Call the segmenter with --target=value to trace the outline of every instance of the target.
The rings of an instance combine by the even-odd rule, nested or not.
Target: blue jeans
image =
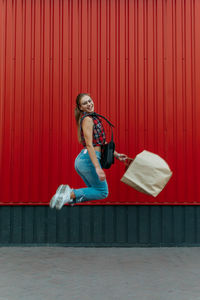
[[[87,187],[78,189],[73,189],[76,198],[73,203],[78,203],[86,201],[97,200],[106,198],[108,195],[108,187],[107,182],[106,180],[102,181],[99,180],[97,173],[88,153],[87,149],[83,149],[76,158],[75,163],[75,169],[77,172],[81,177],[85,183]],[[100,164],[101,154],[101,153],[97,151],[95,151],[98,160]]]

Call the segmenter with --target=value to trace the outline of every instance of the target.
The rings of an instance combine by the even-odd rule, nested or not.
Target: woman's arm
[[[114,151],[114,154],[115,158],[116,158],[121,161],[124,161],[128,158],[127,155],[118,153],[117,151]]]
[[[96,170],[98,176],[101,181],[105,180],[106,176],[105,173],[101,167],[96,156],[95,150],[93,146],[93,124],[94,126],[93,120],[89,117],[85,117],[82,123],[82,127],[87,149],[92,162]]]

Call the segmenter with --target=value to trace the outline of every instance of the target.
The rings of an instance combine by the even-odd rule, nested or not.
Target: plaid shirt
[[[104,145],[106,141],[106,137],[105,132],[103,125],[101,121],[97,116],[93,115],[94,116],[88,116],[93,119],[94,126],[93,127],[93,146],[102,145]],[[82,125],[81,128],[81,142],[84,147],[86,146],[85,140],[82,128]]]

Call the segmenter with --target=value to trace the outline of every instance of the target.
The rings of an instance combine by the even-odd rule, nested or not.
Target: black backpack
[[[80,127],[84,118],[88,116],[95,116],[95,115],[100,117],[107,121],[107,122],[110,126],[111,130],[111,138],[110,142],[105,144],[101,146],[101,161],[100,159],[101,167],[104,169],[109,169],[114,162],[114,158],[115,144],[113,140],[113,129],[111,128],[115,126],[109,122],[111,121],[108,120],[103,116],[99,114],[95,113],[87,113],[89,114],[85,114],[81,119]]]

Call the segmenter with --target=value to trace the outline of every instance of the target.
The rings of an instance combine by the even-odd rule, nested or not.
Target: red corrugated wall
[[[75,97],[80,92],[89,92],[95,101],[96,111],[105,115],[115,124],[115,139],[118,152],[124,152],[133,157],[144,149],[157,153],[167,160],[173,172],[173,176],[163,192],[156,198],[140,194],[119,181],[125,169],[118,161],[110,170],[106,171],[110,189],[110,195],[105,201],[91,202],[96,204],[199,204],[200,134],[197,121],[200,116],[200,40],[199,36],[200,20],[200,0],[153,0],[149,1],[119,0],[75,0],[71,1],[47,0],[0,0],[0,164],[0,204],[47,204],[60,183],[68,183],[74,188],[84,186],[74,169],[74,160],[81,147],[77,142],[74,117]]]

